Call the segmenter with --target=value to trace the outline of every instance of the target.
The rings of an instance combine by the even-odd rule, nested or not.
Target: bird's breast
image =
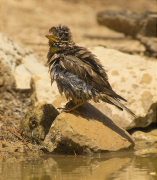
[[[51,52],[54,53],[57,51],[57,47],[51,47]]]

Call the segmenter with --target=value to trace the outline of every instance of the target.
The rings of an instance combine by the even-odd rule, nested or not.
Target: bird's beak
[[[56,41],[55,36],[51,33],[50,33],[45,36],[50,40],[48,41]]]

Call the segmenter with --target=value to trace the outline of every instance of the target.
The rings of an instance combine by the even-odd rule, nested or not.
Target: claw
[[[74,110],[78,107],[86,102],[86,101],[80,103],[72,107],[69,108],[66,106],[70,105],[71,101],[69,101],[65,106],[65,108],[60,107],[56,108],[62,110],[62,112],[69,112]]]

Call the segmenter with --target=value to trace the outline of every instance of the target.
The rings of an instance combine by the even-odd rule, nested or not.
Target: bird
[[[108,80],[108,77],[106,71],[102,65],[99,59],[91,52],[87,48],[78,46],[73,42],[71,30],[68,27],[63,25],[58,26],[54,26],[49,29],[49,33],[45,36],[49,39],[49,50],[47,56],[47,62],[49,69],[51,80],[51,84],[56,81],[59,92],[61,95],[64,93],[66,98],[68,101],[64,108],[57,108],[62,110],[63,112],[67,112],[74,111],[78,107],[90,100],[92,100],[97,103],[101,101],[108,103],[115,106],[122,111],[124,109],[133,116],[136,117],[136,115],[124,105],[120,101],[127,101],[113,90]]]

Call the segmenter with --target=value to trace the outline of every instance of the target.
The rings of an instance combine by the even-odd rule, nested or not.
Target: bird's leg
[[[66,108],[71,107],[75,106],[75,105],[71,99],[70,101],[69,101],[66,103],[64,108],[62,107],[58,107],[57,109],[63,110],[64,109],[68,109]]]
[[[67,105],[68,105],[73,101],[69,101],[65,106],[65,108],[60,108],[60,107],[56,109],[62,109],[64,113],[65,112],[69,112],[74,110],[81,105],[87,102],[88,101],[84,101],[72,107],[68,108]]]
[[[88,101],[84,101],[80,103],[71,108],[65,108],[64,107],[63,112],[69,112],[74,110],[81,105],[87,102]]]

